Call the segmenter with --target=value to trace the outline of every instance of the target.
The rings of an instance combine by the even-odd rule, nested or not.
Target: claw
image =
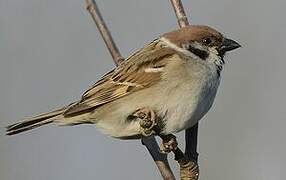
[[[157,125],[156,121],[156,117],[155,112],[151,109],[146,107],[144,108],[139,109],[132,115],[139,119],[139,123],[142,130],[141,131],[141,132],[143,136],[149,136],[155,134],[155,131],[152,129]]]
[[[181,160],[180,162],[179,160],[180,170],[180,174],[181,180],[198,180],[199,176],[199,168],[198,164],[192,161]]]
[[[162,135],[160,136],[162,139],[163,140],[160,146],[160,149],[161,153],[165,153],[166,154],[176,150],[178,145],[178,143],[175,136],[171,134],[167,135]]]

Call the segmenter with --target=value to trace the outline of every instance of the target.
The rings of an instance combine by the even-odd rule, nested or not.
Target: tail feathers
[[[7,127],[6,128],[6,134],[8,135],[12,135],[20,133],[25,131],[30,130],[43,125],[51,123],[55,120],[57,116],[61,115],[65,110],[65,108],[63,108],[54,111],[30,118],[18,123],[13,124]]]

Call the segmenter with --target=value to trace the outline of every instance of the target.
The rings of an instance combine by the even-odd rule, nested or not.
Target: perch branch
[[[89,12],[95,23],[110,53],[116,65],[117,65],[124,59],[121,55],[108,29],[105,23],[97,5],[94,0],[86,0],[86,8]]]
[[[163,154],[159,151],[159,147],[157,142],[154,136],[150,136],[148,137],[142,138],[142,144],[146,146],[147,149],[151,155],[164,180],[175,180],[174,174],[173,173],[169,165],[167,157],[167,154]]]
[[[171,3],[175,12],[180,29],[181,28],[186,26],[190,24],[189,23],[186,15],[184,9],[183,5],[181,1],[182,0],[171,0]]]
[[[103,39],[116,65],[120,64],[120,62],[124,60],[124,59],[121,55],[115,43],[114,42],[112,37],[103,19],[95,1],[93,0],[86,0],[87,9],[96,24],[97,27],[100,32]],[[175,178],[171,169],[168,162],[167,155],[160,153],[158,144],[157,143],[153,135],[152,137],[144,138],[142,140],[142,144],[145,145],[152,157],[164,180],[174,180]]]

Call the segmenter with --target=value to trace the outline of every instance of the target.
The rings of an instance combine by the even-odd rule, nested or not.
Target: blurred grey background
[[[85,9],[84,0],[59,1],[55,0],[0,0],[0,150],[0,180],[75,180],[82,179],[86,180],[135,179],[141,180],[161,178],[145,148],[137,141],[124,141],[112,139],[101,134],[91,125],[71,127],[48,126],[34,131],[11,137],[4,136],[4,127],[24,117],[51,110],[74,101],[103,74],[115,66],[91,18]],[[285,11],[286,2],[282,0],[242,0],[238,1],[220,0],[184,0],[183,2],[191,23],[211,25],[242,44],[243,48],[231,53],[226,57],[227,63],[224,70],[222,82],[214,106],[200,124],[199,141],[201,180],[285,180],[286,164],[286,144],[285,135],[286,123],[285,70],[286,62],[285,34],[286,30]],[[145,0],[129,0],[111,1],[97,0],[98,4],[122,53],[126,57],[131,53],[164,32],[169,31],[177,27],[175,16],[168,0],[163,1]],[[183,147],[183,132],[178,140]],[[172,163],[173,167],[178,171],[176,163]]]

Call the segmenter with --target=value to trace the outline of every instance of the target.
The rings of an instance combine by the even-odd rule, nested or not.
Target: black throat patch
[[[188,50],[200,58],[204,60],[206,60],[208,58],[209,54],[208,52],[194,47],[191,45],[189,45]]]

